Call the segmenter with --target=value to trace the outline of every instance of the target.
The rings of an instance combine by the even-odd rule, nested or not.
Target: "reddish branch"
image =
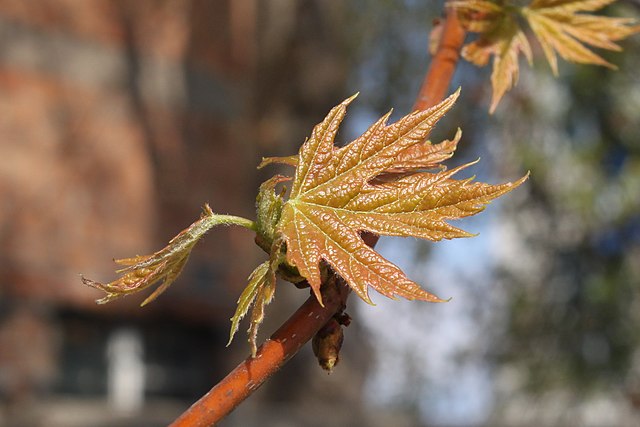
[[[443,100],[448,89],[460,56],[460,51],[465,38],[465,32],[461,25],[456,13],[453,9],[449,8],[443,26],[440,42],[436,52],[431,61],[429,68],[419,92],[413,110],[424,110],[434,105]]]
[[[175,421],[170,427],[201,427],[213,425],[225,417],[279,369],[335,315],[344,309],[349,292],[348,287],[334,274],[322,286],[324,307],[320,306],[313,295],[259,348],[255,358],[247,358]],[[433,58],[413,109],[426,109],[441,101],[448,90],[459,56],[460,49],[463,43],[465,34],[453,10],[448,10],[439,46]],[[367,234],[363,238],[372,248],[378,240],[377,236]]]
[[[176,420],[170,427],[189,427],[213,425],[228,414],[279,369],[337,313],[343,310],[349,291],[347,286],[334,275],[323,284],[322,291],[324,307],[320,306],[313,294],[258,350],[255,358],[249,357],[232,371],[221,381]]]

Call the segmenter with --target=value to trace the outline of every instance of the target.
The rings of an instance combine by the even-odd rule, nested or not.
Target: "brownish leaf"
[[[321,277],[320,264],[324,261],[346,281],[362,299],[370,303],[368,286],[389,297],[401,296],[410,300],[443,301],[409,279],[403,272],[364,243],[361,237],[362,231],[391,236],[413,236],[434,241],[472,235],[449,224],[447,220],[462,218],[480,212],[488,202],[520,185],[527,177],[512,183],[493,185],[475,182],[470,179],[455,180],[451,177],[467,165],[449,170],[442,168],[434,173],[423,169],[435,167],[443,160],[451,156],[459,138],[433,146],[425,142],[434,125],[453,105],[458,96],[458,92],[430,110],[413,112],[391,125],[386,124],[389,113],[377,121],[359,138],[342,148],[334,148],[334,138],[352,97],[333,109],[321,124],[315,127],[311,136],[300,149],[290,198],[284,205],[276,232],[286,244],[286,258],[308,282],[321,303]],[[380,176],[397,171],[399,165],[403,173],[386,180],[375,180]],[[413,147],[424,155],[403,157]]]
[[[230,342],[238,329],[240,322],[252,307],[248,332],[252,355],[256,354],[258,329],[264,318],[264,310],[275,294],[276,273],[296,284],[306,279],[321,305],[321,264],[329,265],[364,300],[370,303],[368,286],[387,296],[430,301],[443,301],[405,276],[403,272],[364,243],[361,232],[398,236],[411,236],[437,241],[445,238],[470,237],[469,233],[451,225],[447,221],[477,214],[490,201],[520,185],[526,176],[515,182],[497,185],[475,182],[471,179],[456,180],[451,177],[471,164],[448,170],[440,163],[453,155],[461,136],[459,129],[454,139],[432,144],[427,138],[436,122],[450,109],[459,95],[459,91],[431,109],[410,114],[390,126],[386,123],[390,113],[381,118],[356,140],[341,148],[334,147],[334,139],[352,97],[335,107],[323,121],[315,127],[310,138],[303,144],[297,156],[265,159],[262,164],[282,163],[296,167],[289,199],[284,201],[285,187],[278,193],[275,188],[291,178],[277,175],[262,184],[256,201],[257,217],[255,222],[234,216],[214,214],[206,204],[202,217],[171,240],[167,246],[155,254],[116,261],[125,267],[120,278],[105,284],[82,278],[84,283],[105,291],[108,295],[98,302],[102,303],[162,283],[143,304],[152,300],[169,286],[182,270],[194,245],[214,225],[241,225],[256,232],[256,241],[271,257],[256,268],[249,278],[249,283],[238,299],[238,306],[231,320]],[[317,344],[323,362],[328,369],[337,363],[340,337],[337,333]]]
[[[466,30],[473,33],[479,33],[478,39],[464,46],[462,53],[463,57],[478,66],[488,65],[489,58],[493,56],[491,81],[493,90],[490,111],[494,111],[503,95],[517,83],[519,72],[518,58],[521,52],[531,64],[532,60],[531,48],[519,22],[526,20],[540,43],[554,74],[558,73],[556,53],[566,60],[571,62],[615,67],[584,45],[589,45],[609,50],[620,50],[620,46],[613,42],[626,38],[640,30],[633,19],[625,18],[615,18],[579,13],[596,11],[617,0],[533,0],[529,6],[521,7],[515,1],[481,0],[460,0],[447,3],[456,9]]]
[[[104,291],[106,296],[96,301],[99,304],[104,304],[121,297],[144,290],[160,282],[162,283],[143,301],[142,306],[154,300],[172,284],[181,272],[195,244],[213,227],[219,225],[239,225],[256,231],[256,226],[254,222],[240,217],[214,214],[208,204],[205,204],[201,217],[187,228],[174,237],[164,248],[150,255],[138,256],[132,258],[118,259],[116,263],[125,267],[117,271],[121,276],[110,283],[101,283],[82,277],[82,282],[86,285]]]
[[[464,0],[451,3],[459,10],[463,24],[468,31],[481,33],[479,38],[465,46],[462,51],[462,57],[480,67],[487,65],[489,58],[493,56],[491,81],[492,85],[492,96],[490,112],[493,113],[503,95],[517,83],[519,75],[519,57],[522,52],[531,65],[532,59],[532,52],[528,41],[517,22],[517,18],[510,10],[490,1],[478,0]]]
[[[522,8],[522,13],[529,23],[541,45],[554,74],[558,74],[556,53],[566,60],[574,63],[593,64],[616,68],[584,45],[589,45],[603,49],[617,51],[621,50],[620,46],[614,43],[640,31],[640,26],[636,25],[634,19],[609,17],[578,13],[596,11],[616,1],[617,0],[534,0],[530,6]]]

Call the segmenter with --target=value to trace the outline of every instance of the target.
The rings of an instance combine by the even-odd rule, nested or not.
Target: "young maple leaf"
[[[634,25],[635,20],[627,18],[616,18],[585,14],[576,12],[594,12],[617,0],[533,0],[529,6],[519,7],[514,1],[468,0],[456,0],[447,4],[456,9],[466,30],[473,33],[479,33],[479,38],[463,47],[462,54],[464,58],[478,66],[486,66],[490,56],[493,56],[491,113],[493,113],[503,95],[517,83],[519,72],[518,58],[521,52],[526,58],[531,66],[532,60],[531,48],[520,24],[523,20],[527,21],[542,48],[554,74],[558,75],[556,52],[567,61],[578,63],[602,65],[615,69],[614,66],[587,48],[585,44],[609,50],[620,51],[620,46],[614,43],[640,31],[640,26]]]
[[[620,51],[621,47],[614,42],[625,38],[640,31],[640,26],[634,24],[636,20],[628,18],[618,18],[576,13],[580,12],[590,12],[597,11],[617,0],[534,0],[530,6],[522,8],[522,14],[527,20],[541,45],[554,74],[558,74],[556,53],[569,62],[600,65],[612,68],[617,68],[586,47],[585,44],[612,51]]]
[[[256,231],[255,223],[247,219],[229,215],[220,215],[214,214],[208,204],[205,204],[200,218],[178,234],[162,249],[150,255],[115,260],[116,263],[125,267],[116,271],[121,274],[119,278],[109,283],[96,282],[82,276],[81,280],[86,285],[105,292],[106,296],[95,301],[99,304],[105,304],[115,299],[135,293],[151,287],[160,282],[162,283],[140,304],[143,306],[154,300],[172,284],[182,271],[195,244],[213,227],[219,225],[239,225]]]
[[[248,340],[250,344],[252,357],[255,357],[257,350],[257,335],[259,327],[264,319],[264,312],[265,306],[271,302],[275,293],[276,277],[270,261],[265,261],[256,268],[249,277],[247,285],[238,300],[238,305],[234,314],[231,319],[232,323],[231,327],[229,340],[227,346],[230,345],[242,319],[253,304],[249,330],[247,331],[249,336]]]
[[[335,107],[322,122],[315,127],[311,136],[301,147],[290,196],[283,207],[281,217],[276,227],[276,233],[286,245],[286,258],[309,283],[318,300],[322,302],[320,293],[321,279],[320,265],[323,260],[364,300],[371,303],[368,293],[369,286],[387,297],[400,296],[410,300],[443,301],[411,280],[397,267],[365,244],[361,237],[363,231],[384,235],[417,237],[435,241],[472,235],[449,224],[446,220],[462,218],[480,212],[488,202],[520,185],[526,176],[515,182],[498,185],[452,179],[453,175],[471,164],[448,170],[441,168],[437,172],[425,171],[451,155],[459,138],[433,146],[424,142],[437,121],[452,107],[458,96],[459,91],[429,110],[411,113],[393,124],[387,125],[388,114],[376,122],[361,136],[343,148],[334,147],[334,139],[352,97]],[[415,151],[425,154],[419,160]]]
[[[464,46],[461,53],[465,59],[480,67],[487,65],[491,55],[493,57],[491,80],[492,84],[492,95],[490,113],[493,113],[503,95],[517,83],[519,75],[519,54],[523,53],[531,66],[532,60],[532,53],[528,40],[520,27],[514,14],[501,6],[489,1],[477,0],[465,0],[452,3],[458,8],[463,23],[468,31],[482,33],[478,39]]]

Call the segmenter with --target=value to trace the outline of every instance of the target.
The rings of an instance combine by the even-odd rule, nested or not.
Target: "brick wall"
[[[208,202],[216,212],[253,217],[255,192],[259,183],[277,170],[255,171],[261,156],[292,154],[326,112],[346,95],[349,59],[344,27],[347,21],[341,2],[283,0],[269,3],[256,0],[0,0],[0,398],[12,404],[8,413],[25,417],[20,425],[69,425],[68,411],[41,404],[61,383],[70,382],[61,366],[96,366],[99,349],[109,331],[121,323],[133,324],[160,347],[175,353],[175,379],[185,381],[185,365],[208,384],[231,366],[230,353],[223,348],[235,302],[252,268],[265,258],[247,230],[232,227],[212,231],[196,248],[182,277],[168,292],[142,311],[137,306],[144,298],[134,296],[100,307],[92,302],[101,294],[80,284],[79,272],[99,281],[115,278],[113,259],[151,252],[163,246],[176,233],[198,217],[202,203]],[[312,386],[299,379],[316,368],[306,354],[256,399],[318,402],[314,394],[299,392]],[[294,308],[283,285],[264,328],[268,333]],[[33,334],[38,348],[27,364],[20,354],[34,347],[24,341]],[[326,381],[325,391],[339,400],[345,394]],[[82,408],[96,420],[101,418],[78,401],[73,407]],[[187,332],[204,326],[204,331],[191,340]],[[234,347],[247,354],[242,337]],[[347,369],[355,379],[359,369]],[[77,360],[65,360],[70,351]],[[47,407],[47,414],[33,410]],[[100,416],[109,416],[102,406]],[[4,419],[0,404],[0,426]]]
[[[229,46],[229,12],[227,2],[143,1],[4,1],[0,2],[0,196],[3,202],[0,212],[0,243],[2,250],[2,290],[11,295],[30,296],[67,303],[87,305],[97,294],[79,285],[78,272],[103,280],[113,277],[111,259],[152,250],[199,215],[199,206],[207,200],[215,209],[249,215],[253,197],[247,176],[251,147],[235,144],[231,127],[242,117],[243,81],[247,68],[233,60]],[[216,245],[210,245],[219,268],[208,275],[224,283],[235,277],[238,252],[246,246],[233,244],[234,232],[221,232],[216,237]],[[235,248],[230,250],[216,250],[214,246]]]

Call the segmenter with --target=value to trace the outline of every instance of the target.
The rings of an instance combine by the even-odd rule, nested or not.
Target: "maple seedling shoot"
[[[230,342],[250,309],[248,338],[252,355],[174,422],[172,426],[202,426],[214,424],[228,414],[315,335],[313,347],[322,367],[331,371],[337,362],[343,338],[342,329],[350,320],[343,312],[349,289],[370,304],[369,288],[388,297],[433,302],[444,301],[408,278],[399,268],[372,249],[380,235],[414,237],[435,241],[472,236],[449,222],[481,212],[488,203],[524,183],[528,174],[515,181],[496,185],[453,177],[476,162],[448,169],[442,163],[453,156],[462,135],[459,129],[452,139],[434,143],[426,139],[440,118],[453,107],[459,95],[459,89],[443,101],[460,56],[481,68],[492,60],[490,112],[494,112],[503,96],[518,83],[520,54],[531,64],[533,59],[528,30],[538,42],[554,74],[558,74],[557,55],[570,62],[615,67],[586,46],[619,51],[618,41],[640,31],[633,19],[591,15],[616,0],[583,1],[565,0],[532,0],[529,4],[484,0],[454,0],[446,3],[446,19],[431,32],[432,59],[412,112],[389,125],[387,113],[352,142],[340,148],[334,145],[334,137],[355,95],[338,104],[315,128],[295,156],[264,159],[260,167],[279,162],[294,168],[292,176],[275,175],[259,187],[255,220],[214,213],[206,203],[199,219],[172,239],[166,247],[150,255],[116,260],[122,267],[118,279],[105,284],[82,277],[84,283],[107,293],[97,303],[104,303],[160,284],[141,305],[154,300],[177,279],[197,241],[216,225],[239,225],[256,233],[255,241],[269,256],[251,273],[231,321]],[[265,308],[274,297],[277,275],[301,287],[310,287],[313,295],[258,349],[258,329],[264,318]],[[283,183],[290,186],[288,194],[276,188]],[[465,45],[466,34],[477,35]]]

